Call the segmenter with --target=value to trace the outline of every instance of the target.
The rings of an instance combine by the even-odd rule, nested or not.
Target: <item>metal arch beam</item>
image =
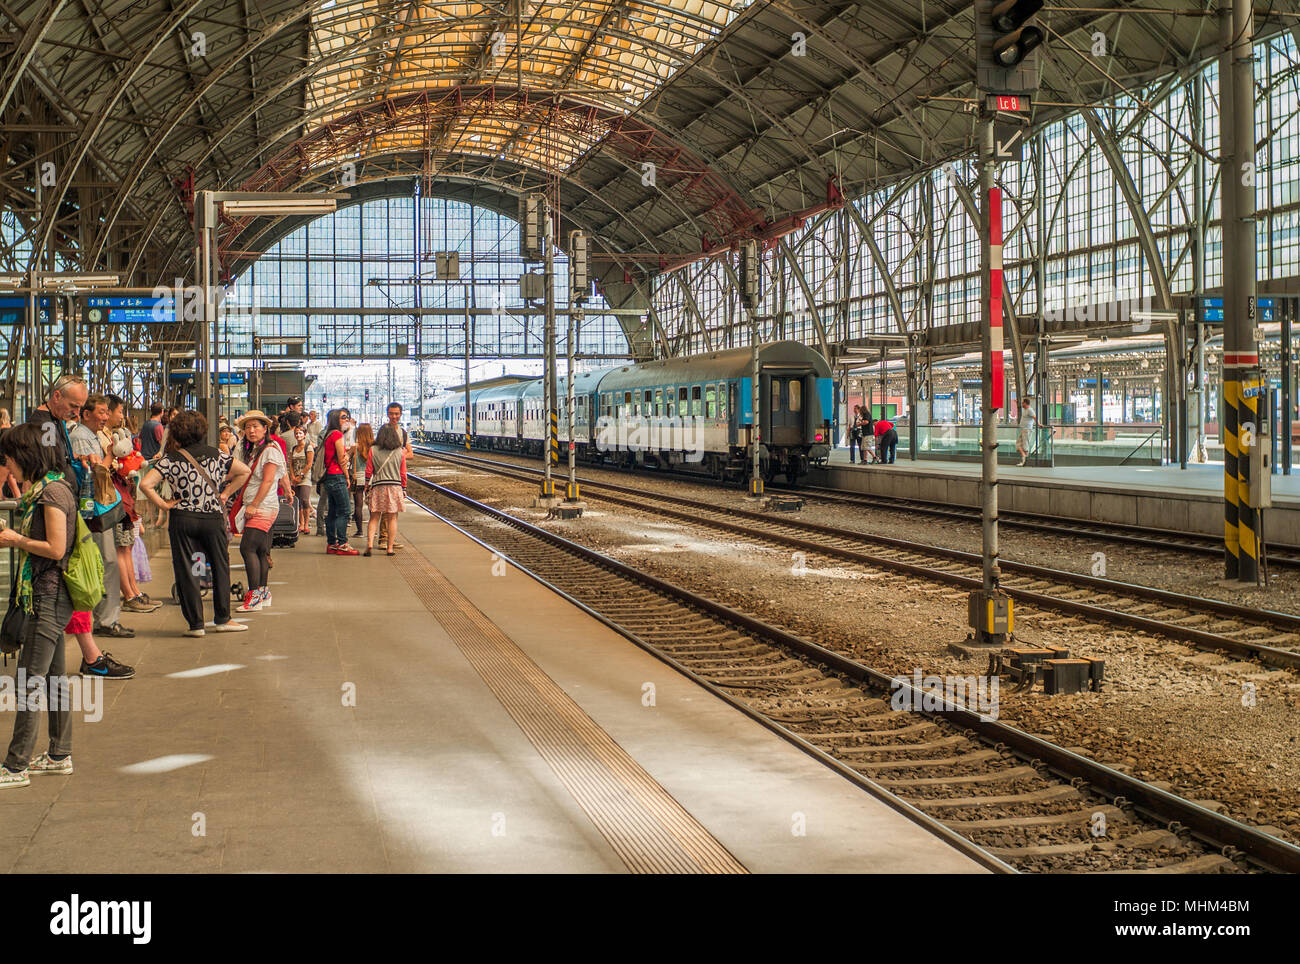
[[[2,116],[10,101],[37,48],[65,5],[67,0],[53,0],[48,6],[48,11],[43,20],[40,14],[34,15],[23,34],[0,81],[4,85],[0,92],[0,116]]]
[[[349,46],[330,57],[321,59],[283,81],[269,93],[257,101],[231,124],[226,125],[204,153],[193,163],[197,166],[202,164],[219,145],[251,115],[270,104],[285,91],[331,64],[353,59],[368,46],[388,42],[395,36],[425,32],[426,25],[422,22],[410,30],[373,37],[365,43]],[[796,144],[799,139],[781,120],[753,101],[744,90],[736,87],[709,69],[697,65],[692,69],[697,69],[720,87],[729,92],[767,118],[773,126],[783,128]],[[338,107],[364,95],[369,88],[358,88],[326,107],[313,112],[311,116],[321,116]],[[289,131],[303,127],[303,118],[285,126],[271,138],[262,140],[262,146],[281,140]],[[809,148],[807,152],[810,159],[821,167],[820,157]],[[659,54],[673,49],[662,44],[651,44]],[[650,124],[643,119],[638,121],[671,133],[666,126],[657,122]],[[707,161],[707,154],[693,147],[692,151]],[[691,142],[685,136],[677,138],[685,146]],[[728,185],[738,197],[742,193],[732,185]],[[636,37],[637,42],[645,46],[645,38]],[[302,10],[309,10],[312,6],[307,4]],[[713,171],[716,177],[723,178],[718,172]]]
[[[867,246],[872,258],[877,273],[880,277],[899,333],[906,334],[905,320],[900,297],[892,276],[887,269],[887,264],[874,237],[871,227],[854,204],[849,204],[845,206],[850,212],[850,216],[858,228],[859,236]],[[918,177],[908,184],[907,188],[901,189],[896,198],[916,183]]]
[[[397,31],[370,38],[364,42],[342,48],[333,55],[313,61],[311,65],[283,80],[256,104],[258,108],[265,106],[287,90],[331,65],[353,59],[369,47],[388,42],[395,38],[403,38],[409,33],[427,33],[427,25],[422,22],[409,30]],[[767,118],[774,126],[786,129],[792,140],[797,142],[798,137],[786,128],[785,122],[774,116],[742,90],[708,68],[696,65],[691,69],[697,69],[719,87],[729,92]],[[672,60],[676,52],[672,46],[634,34],[611,30],[610,35],[650,49],[664,60]],[[334,100],[332,107],[364,97],[369,90],[381,86],[373,83],[366,87],[354,88],[348,96]],[[247,112],[220,131],[214,146],[224,141],[231,131],[241,125],[248,116]],[[300,119],[297,124],[287,125],[270,140],[271,144],[282,138],[287,131],[303,124]],[[656,122],[652,124],[641,118],[642,123],[667,131],[666,126]],[[298,8],[303,12],[309,12],[316,3],[307,3]],[[809,150],[808,155],[812,162],[821,165],[815,153]],[[196,166],[206,160],[210,150],[194,162]],[[705,157],[705,152],[692,148],[698,154]],[[563,20],[551,22],[552,26],[562,24]],[[319,115],[325,111],[317,110],[311,116]],[[487,18],[467,18],[467,21]]]
[[[205,93],[228,73],[236,69],[246,57],[252,64],[251,55],[261,46],[302,17],[304,13],[294,12],[273,22],[245,42],[233,55],[211,70],[192,91],[188,99],[181,101],[164,121],[154,130],[152,140],[143,151],[138,154],[90,251],[89,265],[95,264],[117,219],[146,167],[161,148],[166,139],[187,114],[199,104]],[[257,114],[255,109],[249,115],[256,120]]]
[[[690,312],[695,318],[707,351],[712,351],[712,341],[708,333],[706,325],[694,294],[683,278],[681,272],[673,272],[675,280],[683,293]]]
[[[485,177],[475,177],[467,175],[460,176],[466,183],[475,184],[487,184],[499,191],[503,195],[511,195],[516,193],[513,187],[503,182]],[[273,244],[280,239],[308,222],[311,218],[303,218],[285,226],[284,230],[279,232],[272,237],[269,244]],[[662,346],[667,350],[668,346],[668,339],[656,313],[651,320]],[[369,184],[382,183],[390,183],[395,184],[404,182],[409,176],[405,174],[391,175],[381,180],[365,182]],[[407,196],[394,191],[377,192],[372,196],[357,199],[354,203],[363,203],[367,201],[389,196]],[[635,290],[653,307],[651,299],[640,282],[633,280],[632,284]],[[574,217],[570,214],[565,217],[572,223],[585,230],[590,230],[589,225]],[[619,320],[630,348],[632,340],[628,334],[626,326]],[[622,264],[626,270],[630,267],[634,267],[634,263],[625,263],[616,259],[616,264]],[[144,248],[144,244],[137,248],[137,261]],[[160,211],[151,229],[151,233],[161,215]],[[172,249],[176,252],[182,251],[181,246],[176,246]],[[174,254],[168,265],[175,261],[176,255]],[[163,268],[163,279],[166,275],[166,266]],[[616,257],[621,252],[613,251]],[[265,236],[265,231],[258,239]],[[268,231],[272,225],[268,223]],[[510,213],[505,210],[501,213]],[[283,222],[274,222],[278,224]]]
[[[781,238],[779,243],[781,251],[791,272],[796,279],[802,291],[822,345],[822,352],[829,365],[832,361],[830,344],[826,329],[813,294],[804,274],[797,260],[785,239]]]
[[[729,221],[722,224],[724,237],[734,236],[747,215],[761,216],[759,211],[749,208],[745,202],[724,179],[718,176],[703,200],[714,197],[714,210]],[[648,124],[644,130],[621,130],[624,119],[618,116],[607,119],[611,126],[611,132],[606,134],[601,142],[610,161],[623,164],[628,170],[634,170],[623,158],[624,154],[631,156],[627,146],[640,144],[638,138],[647,135],[653,137],[655,129]],[[301,167],[308,157],[300,142],[279,154],[260,170],[278,173],[278,166],[288,166],[291,170]],[[699,222],[668,190],[683,183],[684,177],[655,188],[679,214],[683,223],[699,228]],[[423,124],[426,116],[396,108],[388,133]],[[326,137],[331,131],[331,127],[319,128],[307,137],[314,143],[325,143],[331,149],[320,156],[328,159],[330,152],[337,153],[347,150],[347,145]],[[403,108],[427,108],[430,102],[424,93],[406,97]],[[571,104],[568,113],[573,116],[587,115],[590,109]],[[256,174],[244,181],[245,187],[256,187],[268,182],[259,180]],[[689,190],[706,183],[708,179],[697,176],[685,185]],[[671,143],[657,149],[661,151],[672,150],[674,154],[684,153],[685,149]],[[611,208],[622,222],[630,223],[627,211]],[[576,180],[571,181],[587,194],[594,194],[593,189]],[[438,100],[445,101],[457,93],[457,88],[442,93]],[[707,165],[694,164],[694,169],[702,173],[710,173]],[[521,92],[509,88],[512,99],[519,103]],[[495,93],[495,88],[475,92],[479,94]],[[620,149],[613,146],[615,138],[625,146]],[[523,103],[526,109],[528,92],[522,92]],[[282,190],[285,182],[280,180],[276,185]],[[483,160],[495,163],[492,159],[484,156]],[[353,112],[360,119],[362,111]],[[726,231],[727,223],[731,224],[731,231]],[[351,122],[340,125],[344,130]],[[691,200],[687,195],[682,202]],[[642,150],[650,149],[641,144]]]
[[[175,10],[162,26],[156,29],[146,48],[124,76],[117,79],[117,86],[84,128],[73,150],[72,157],[65,169],[66,176],[58,180],[59,184],[42,211],[43,228],[39,233],[29,264],[34,268],[53,231],[57,213],[72,181],[74,172],[79,168],[117,103],[134,81],[136,76],[150,57],[186,18],[203,5],[204,0],[187,0],[184,6]]]

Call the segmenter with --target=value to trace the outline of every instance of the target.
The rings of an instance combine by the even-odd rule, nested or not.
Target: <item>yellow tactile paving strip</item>
[[[637,873],[747,873],[747,869],[675,800],[506,635],[423,556],[409,548],[395,557],[396,567],[431,614],[435,617],[630,871]]]

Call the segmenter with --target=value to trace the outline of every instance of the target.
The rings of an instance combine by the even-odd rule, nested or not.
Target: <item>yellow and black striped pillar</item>
[[[1239,571],[1239,524],[1238,501],[1239,490],[1238,465],[1238,413],[1239,389],[1238,372],[1225,366],[1223,370],[1223,403],[1224,477],[1224,517],[1225,579],[1237,579]]]
[[[1254,448],[1259,445],[1259,407],[1262,379],[1257,371],[1244,373],[1239,385],[1238,414],[1238,526],[1239,558],[1238,579],[1243,582],[1255,584],[1258,580],[1258,558],[1257,513],[1250,496],[1251,470],[1251,455]]]
[[[466,450],[469,451],[471,450],[471,435],[467,432],[465,436],[464,443]]]
[[[558,445],[558,413],[553,408],[550,412],[550,456],[552,465],[558,465],[559,450]]]

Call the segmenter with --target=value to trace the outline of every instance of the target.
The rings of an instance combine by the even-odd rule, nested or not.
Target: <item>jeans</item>
[[[347,543],[348,533],[347,529],[350,515],[351,501],[346,475],[341,474],[327,474],[322,481],[324,493],[328,506],[325,523],[325,532],[328,545],[343,545]]]
[[[107,531],[91,534],[103,559],[105,571],[105,594],[94,610],[94,626],[96,630],[114,625],[119,622],[121,613],[121,587],[117,552],[112,528]]]
[[[898,441],[898,436],[896,430],[891,429],[881,434],[878,444],[878,452],[879,462],[890,464],[895,464],[896,449]]]
[[[357,486],[353,488],[351,493],[353,517],[358,535],[362,529],[363,509],[365,498],[365,486]]]
[[[70,733],[71,723],[70,691],[65,665],[65,639],[63,630],[72,614],[72,603],[66,586],[60,577],[57,593],[34,597],[34,613],[29,617],[24,641],[18,657],[17,671],[25,671],[27,708],[16,712],[13,734],[4,763],[11,772],[21,772],[27,768],[34,750],[39,728],[39,712],[32,708],[31,699],[38,692],[44,696],[49,718],[50,754],[63,757],[71,752]]]
[[[182,611],[190,630],[204,628],[204,615],[199,583],[206,575],[206,567],[211,566],[214,622],[219,625],[230,621],[231,597],[227,521],[223,514],[172,509],[168,527],[175,581]]]

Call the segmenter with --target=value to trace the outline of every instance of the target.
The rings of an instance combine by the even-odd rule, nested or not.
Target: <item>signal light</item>
[[[1036,92],[1039,83],[1037,58],[1031,55],[1046,41],[1046,30],[1027,22],[1043,9],[1045,0],[976,0],[975,25],[977,57],[977,86],[983,92],[1004,95],[1027,95]]]

